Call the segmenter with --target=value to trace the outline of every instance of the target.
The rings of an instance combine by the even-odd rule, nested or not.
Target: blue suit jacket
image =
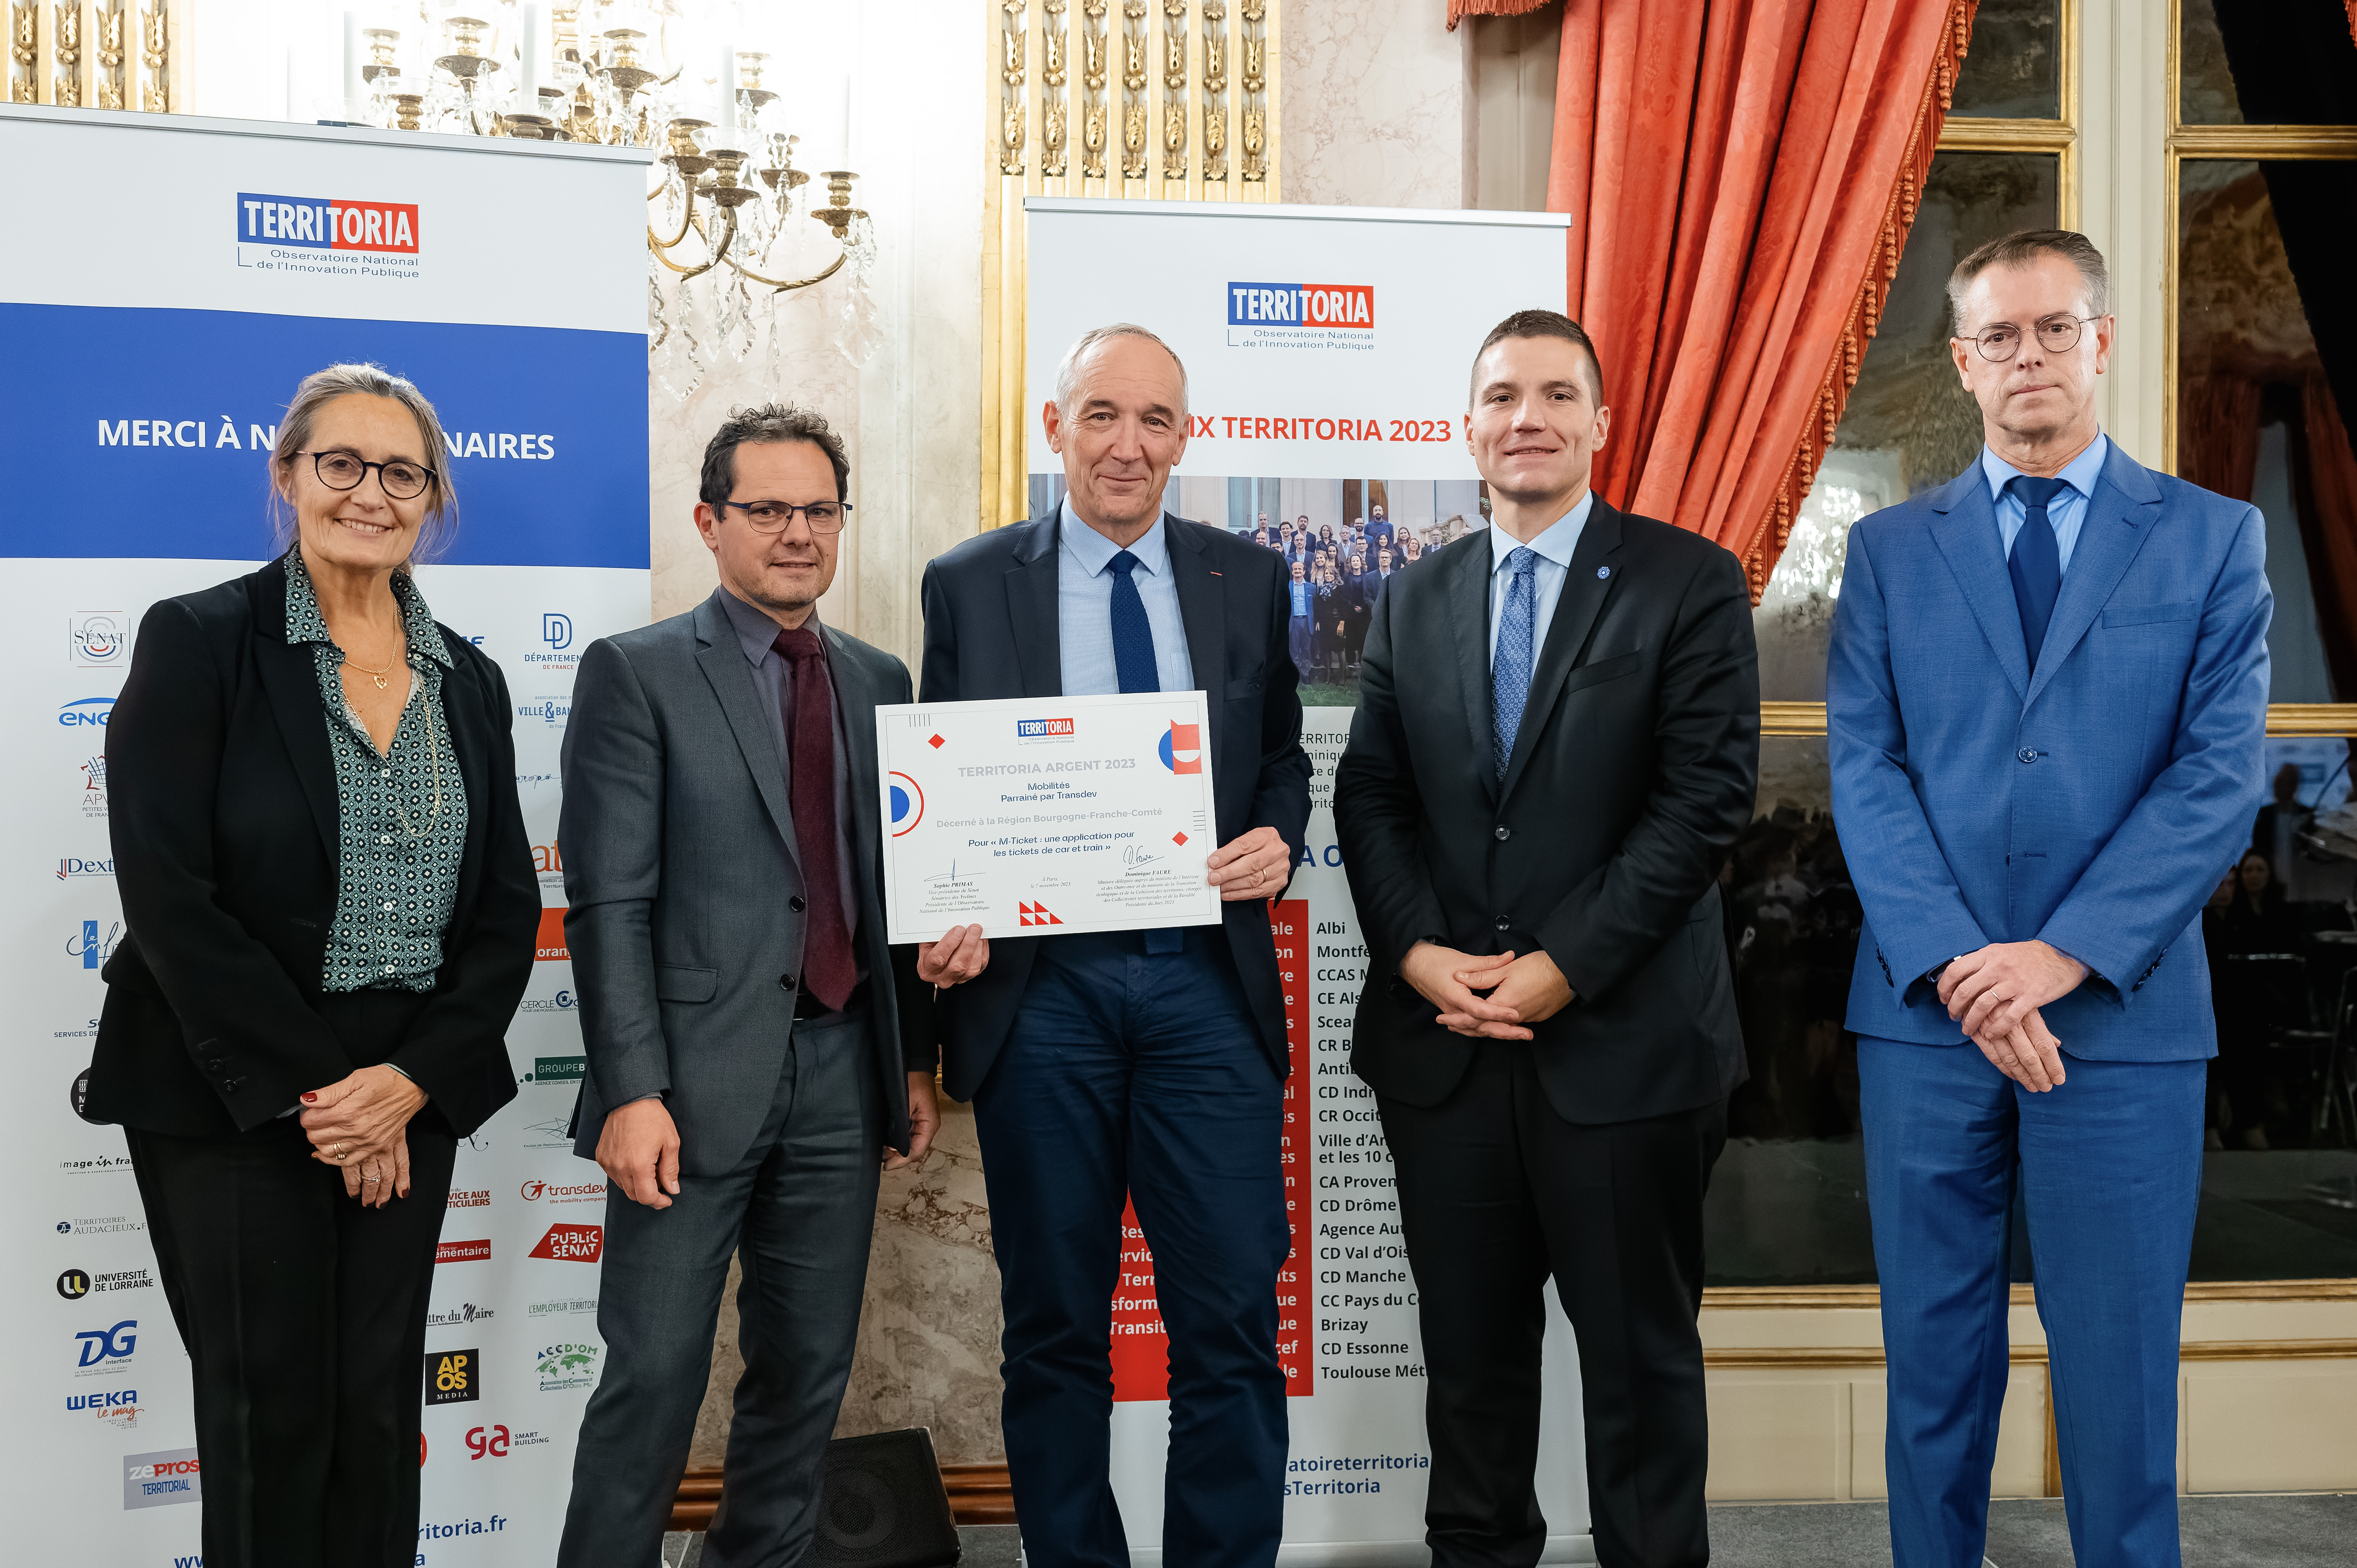
[[[2083,522],[2033,677],[1987,486],[1978,463],[1943,487],[1865,518],[1851,530],[1826,680],[1835,820],[1865,917],[1846,1022],[1857,1034],[1933,1045],[1962,1041],[1926,972],[1991,942],[2041,939],[2089,966],[2089,979],[2042,1014],[2070,1055],[2103,1060],[2194,1060],[2214,1054],[2214,1026],[2198,912],[2244,843],[2261,800],[2271,593],[2264,574],[2264,522],[2257,510],[2145,468],[2113,446]]]

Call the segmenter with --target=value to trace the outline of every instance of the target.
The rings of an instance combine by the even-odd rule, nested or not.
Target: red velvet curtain
[[[1615,426],[1598,467],[1597,489],[1615,504],[1705,533],[1739,555],[1757,595],[1764,586],[1835,427],[1893,276],[1944,116],[1977,0],[1565,0],[1548,208],[1571,214],[1568,300],[1599,347]],[[1551,0],[1450,0],[1449,16],[1533,12]]]
[[[2335,695],[2342,702],[2357,700],[2357,458],[2327,377],[2320,371],[2308,377],[2300,387],[2299,419],[2293,430],[2292,463],[2294,508],[2298,516],[2314,601]]]
[[[2263,390],[2259,382],[2235,375],[2187,377],[2180,381],[2179,456],[2179,477],[2217,494],[2246,501],[2252,498],[2256,468]]]

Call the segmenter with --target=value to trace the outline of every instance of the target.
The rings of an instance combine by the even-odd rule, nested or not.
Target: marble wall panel
[[[1287,5],[1283,15],[1280,156],[1283,195],[1289,203],[1448,209],[1466,207],[1466,34],[1446,32],[1440,0],[1320,0]]]

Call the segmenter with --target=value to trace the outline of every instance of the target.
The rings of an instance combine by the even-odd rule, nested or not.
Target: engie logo
[[[1230,282],[1227,285],[1228,307],[1227,323],[1230,327],[1268,325],[1372,330],[1374,326],[1372,285],[1318,285]]]
[[[1075,734],[1074,721],[1070,718],[1017,720],[1017,738],[1028,738],[1055,736],[1070,736]]]
[[[61,705],[58,713],[57,722],[62,727],[91,726],[103,727],[108,724],[116,698],[110,696],[96,696],[69,702]]]
[[[241,243],[269,243],[320,249],[418,254],[419,209],[416,205],[332,199],[313,199],[238,193],[236,237]]]

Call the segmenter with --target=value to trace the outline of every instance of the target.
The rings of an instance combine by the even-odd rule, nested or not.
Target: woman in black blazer
[[[540,898],[515,789],[509,694],[497,665],[431,617],[407,567],[452,515],[442,427],[415,387],[372,366],[339,365],[306,378],[281,424],[270,465],[295,542],[281,558],[251,575],[156,605],[145,617],[107,741],[113,842],[127,931],[111,961],[85,1113],[124,1125],[167,1299],[192,1362],[207,1563],[339,1567],[414,1562],[418,1503],[420,1388],[430,1283],[457,1144],[516,1093],[503,1040],[533,961]]]

